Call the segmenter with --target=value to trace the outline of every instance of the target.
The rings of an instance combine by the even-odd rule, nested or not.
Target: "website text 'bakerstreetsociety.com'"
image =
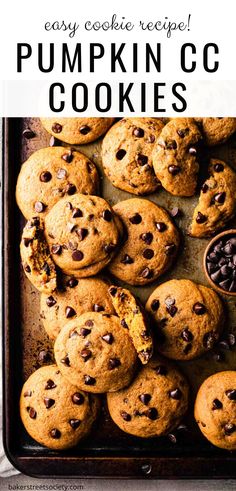
[[[6,488],[6,490],[11,491],[81,491],[85,490],[85,489],[84,485],[80,484],[58,484],[54,483],[50,484],[44,483],[46,484],[23,484],[25,485],[16,484],[12,485],[8,484]]]

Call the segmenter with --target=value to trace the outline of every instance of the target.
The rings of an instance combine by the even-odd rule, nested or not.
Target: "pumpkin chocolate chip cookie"
[[[137,362],[137,354],[130,338],[125,331],[118,316],[93,312],[86,312],[76,319],[66,324],[57,337],[54,348],[56,362],[64,376],[70,381],[81,389],[89,392],[100,393],[114,391],[124,387],[130,383],[135,373]]]
[[[90,432],[93,423],[97,416],[100,404],[97,396],[91,395],[81,391],[69,381],[64,378],[56,365],[50,365],[39,369],[32,374],[25,383],[22,390],[20,400],[20,415],[25,428],[32,438],[41,444],[49,448],[57,450],[61,450],[73,447]]]
[[[174,195],[181,196],[190,196],[194,195],[197,183],[197,177],[199,168],[198,157],[199,146],[202,140],[202,136],[196,123],[191,118],[175,118],[165,125],[158,138],[153,153],[153,164],[154,170],[163,187],[169,192]]]
[[[145,438],[166,435],[178,425],[186,412],[188,407],[188,385],[182,374],[168,361],[160,357],[156,357],[143,367],[131,385],[126,388],[114,393],[107,394],[108,409],[113,420],[123,431],[136,436]]]
[[[223,227],[231,219],[236,215],[236,173],[223,161],[216,159],[211,159],[208,171],[210,176],[205,182],[202,187],[200,195],[199,202],[194,211],[192,222],[190,228],[190,235],[197,237],[205,237],[210,236]]]
[[[55,264],[64,271],[63,272],[81,277],[91,276],[97,273],[108,264],[116,251],[119,240],[119,233],[117,225],[118,220],[115,216],[109,204],[102,198],[95,196],[88,196],[80,194],[76,194],[72,196],[66,196],[57,203],[46,216],[45,221],[45,233]]]
[[[119,251],[110,264],[109,269],[112,274],[121,280],[133,285],[143,285],[152,282],[169,268],[177,254],[179,242],[179,234],[166,211],[152,202],[141,198],[134,198],[117,203],[113,208],[114,211],[122,222],[126,230],[126,239]]]
[[[161,284],[153,291],[148,300],[146,306],[147,311],[152,315],[157,324],[158,343],[157,348],[161,353],[169,358],[180,360],[188,360],[196,357],[213,348],[218,339],[223,328],[224,318],[223,306],[217,294],[211,289],[201,285],[196,284],[189,280],[182,279],[180,280],[171,280]]]
[[[115,187],[138,195],[150,194],[156,190],[160,184],[155,175],[152,163],[152,154],[155,143],[164,125],[160,119],[142,118],[127,118],[119,121],[108,131],[103,141],[102,148],[102,159],[104,171]]]
[[[71,319],[75,319],[85,312],[93,311],[97,312],[114,313],[114,309],[108,291],[109,283],[103,279],[94,277],[92,278],[88,278],[64,277],[57,289],[52,295],[42,294],[41,296],[40,309],[40,316],[44,327],[48,335],[51,339],[55,339],[65,324]]]
[[[194,118],[197,123],[199,123],[201,130],[202,130],[205,141],[208,146],[212,146],[223,143],[228,140],[228,139],[236,130],[236,118],[225,117],[208,117],[206,118]]]
[[[32,284],[41,292],[50,295],[56,289],[57,285],[56,271],[54,263],[50,254],[50,251],[44,235],[44,221],[38,217],[35,217],[27,222],[23,230],[20,246],[20,251],[24,272]]]
[[[112,285],[109,289],[109,291],[114,308],[121,320],[121,325],[128,329],[128,333],[132,340],[135,348],[142,363],[145,364],[149,361],[153,353],[153,342],[146,313],[139,302],[135,298],[129,290]]]
[[[41,118],[41,122],[44,128],[52,135],[58,139],[70,144],[84,144],[92,142],[96,140],[106,132],[113,122],[115,118],[56,118]]]
[[[230,371],[230,370],[213,374],[205,380],[199,389],[195,403],[194,414],[197,423],[204,436],[213,444],[218,447],[231,451],[236,450],[236,371]]]
[[[99,187],[99,177],[95,165],[85,156],[79,152],[68,148],[57,147],[51,148],[44,148],[34,152],[26,162],[22,166],[18,177],[16,191],[16,199],[19,207],[24,216],[28,219],[35,215],[43,216],[49,212],[53,205],[59,201],[65,195],[70,196],[76,193],[89,194],[97,194]]]

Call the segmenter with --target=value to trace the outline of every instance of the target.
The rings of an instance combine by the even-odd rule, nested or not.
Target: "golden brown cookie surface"
[[[212,117],[206,118],[194,118],[199,124],[204,136],[205,141],[208,146],[212,146],[223,143],[228,140],[228,139],[236,130],[236,118]]]
[[[115,118],[60,118],[57,117],[53,118],[41,118],[41,122],[45,129],[52,135],[58,139],[70,144],[84,144],[95,141],[102,135],[106,132],[113,122]]]

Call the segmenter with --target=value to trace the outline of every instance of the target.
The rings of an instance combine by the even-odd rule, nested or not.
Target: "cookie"
[[[224,227],[227,222],[235,216],[236,212],[236,173],[223,161],[216,159],[211,159],[208,170],[210,177],[205,182],[202,187],[198,204],[194,211],[192,222],[190,226],[190,235],[197,237],[205,237],[210,236],[220,229]]]
[[[109,289],[110,296],[115,310],[121,320],[122,326],[128,329],[128,333],[131,338],[135,348],[142,363],[145,364],[149,361],[153,353],[153,342],[149,324],[146,313],[139,302],[135,298],[129,290],[112,285]]]
[[[56,365],[51,365],[42,367],[33,373],[24,384],[21,394],[20,401],[20,412],[21,418],[26,430],[35,441],[51,449],[61,450],[73,447],[90,432],[92,424],[97,417],[99,406],[99,401],[97,397],[83,392],[70,382],[64,378]]]
[[[119,240],[119,232],[116,223],[117,221],[109,204],[102,198],[94,196],[88,196],[80,194],[76,194],[72,196],[66,196],[57,203],[46,216],[45,223],[45,232],[55,264],[66,273],[71,274],[75,274],[79,277],[84,277],[94,275],[109,263],[117,248]]]
[[[223,306],[217,294],[211,289],[188,280],[183,279],[179,280],[174,279],[161,284],[153,291],[148,300],[146,306],[147,311],[151,314],[156,322],[158,343],[157,344],[158,351],[169,358],[177,360],[188,360],[199,356],[213,348],[218,339],[223,328],[224,318]]]
[[[159,183],[154,173],[152,161],[152,154],[155,143],[164,125],[160,119],[140,118],[127,118],[119,121],[109,130],[103,140],[102,147],[102,157],[103,167],[106,175],[115,187],[137,195],[143,195],[152,193],[158,189]]]
[[[216,373],[205,380],[199,389],[195,403],[194,414],[197,423],[204,436],[215,446],[231,451],[236,450],[236,371],[224,371]]]
[[[115,118],[61,118],[55,117],[53,118],[41,118],[41,122],[44,128],[52,135],[58,139],[69,144],[84,144],[92,142],[96,140],[105,133],[112,124]]]
[[[50,251],[44,235],[44,221],[38,217],[35,217],[27,222],[23,230],[20,246],[20,251],[23,268],[26,275],[35,288],[41,292],[50,295],[56,289],[57,285],[56,269],[50,253]]]
[[[194,118],[199,125],[201,129],[204,136],[205,141],[208,146],[212,146],[223,143],[228,140],[228,139],[236,130],[236,118],[224,118],[220,117],[216,118],[212,117],[208,117],[206,118]]]
[[[136,369],[137,355],[132,342],[122,326],[118,317],[114,315],[91,312],[86,312],[76,319],[66,324],[57,337],[54,348],[56,362],[65,377],[81,389],[89,392],[100,393],[114,391],[124,387],[130,383],[134,375]]]
[[[141,198],[134,198],[117,203],[113,208],[125,227],[127,236],[125,241],[117,254],[109,265],[109,269],[112,274],[121,280],[132,285],[143,285],[152,282],[168,269],[171,265],[177,253],[179,242],[179,234],[166,211],[152,202]]]
[[[173,195],[180,196],[190,196],[194,195],[197,183],[197,177],[199,168],[198,157],[199,146],[202,140],[202,136],[196,123],[189,118],[175,118],[165,125],[158,138],[153,153],[153,166],[157,177],[165,189]]]
[[[99,177],[95,165],[85,156],[79,152],[63,147],[54,147],[52,148],[44,148],[34,152],[26,162],[22,166],[18,177],[16,189],[16,199],[19,207],[24,216],[28,219],[36,215],[44,216],[49,212],[53,205],[59,201],[65,195],[70,196],[75,193],[90,194],[97,194],[99,189]]]
[[[166,435],[178,425],[186,412],[188,407],[188,385],[182,374],[169,362],[160,357],[156,357],[149,362],[147,366],[143,367],[135,379],[130,386],[117,392],[107,394],[108,408],[111,416],[116,425],[122,430],[128,433],[136,436],[145,438]]]
[[[90,278],[78,279],[74,277],[64,277],[58,289],[51,295],[42,294],[40,304],[40,315],[44,327],[48,335],[51,339],[55,339],[65,324],[71,319],[75,319],[85,312],[93,311],[98,312],[104,312],[113,314],[115,312],[108,291],[109,283],[99,278]]]

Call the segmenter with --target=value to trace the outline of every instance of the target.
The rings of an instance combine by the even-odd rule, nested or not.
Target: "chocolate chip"
[[[48,307],[50,307],[54,306],[57,302],[54,298],[53,296],[49,296],[46,300],[46,303]]]
[[[135,213],[132,217],[129,218],[129,221],[133,224],[137,224],[141,223],[142,219],[142,218],[139,213]]]
[[[116,158],[119,160],[121,160],[125,157],[126,153],[126,150],[122,149],[118,150],[116,154]]]
[[[44,211],[46,207],[47,206],[43,203],[39,201],[37,201],[34,206],[35,211],[38,213],[40,213]]]
[[[153,239],[153,234],[149,232],[141,234],[140,238],[147,244],[150,245]]]
[[[73,288],[78,285],[78,281],[77,279],[72,277],[73,278],[71,278],[68,280],[67,285],[68,286],[71,288]]]
[[[146,249],[142,252],[144,253],[142,254],[145,259],[151,259],[154,255],[154,251],[151,249]]]
[[[188,328],[186,328],[182,331],[181,335],[182,339],[186,342],[189,342],[193,340],[193,335],[191,331],[190,332]]]
[[[139,127],[135,127],[133,130],[133,135],[137,137],[137,138],[141,138],[144,137],[144,131],[143,129]]]
[[[107,344],[111,345],[113,343],[114,339],[113,335],[111,334],[113,333],[106,333],[106,334],[102,336],[102,340],[106,342]]]
[[[66,186],[65,192],[66,191],[68,195],[72,195],[76,193],[77,190],[75,185],[71,183],[67,183],[69,184]]]
[[[148,162],[148,157],[142,154],[138,153],[135,158],[135,159],[138,164],[138,165],[142,166],[147,164]]]
[[[25,247],[28,247],[33,241],[33,239],[25,238],[23,238],[23,242]]]
[[[192,344],[190,343],[188,343],[188,344],[184,346],[183,351],[184,354],[186,355],[190,352],[192,348]]]
[[[168,168],[169,173],[174,176],[178,174],[181,170],[179,166],[175,165],[170,165]]]
[[[91,333],[91,329],[83,328],[81,328],[80,331],[80,335],[84,338],[90,334]]]
[[[235,346],[236,340],[235,335],[232,333],[228,333],[227,336],[228,341],[231,347],[232,345],[232,347]]]
[[[142,276],[144,278],[148,279],[152,278],[153,274],[153,272],[147,267],[145,268],[140,272],[140,276]]]
[[[201,188],[202,193],[204,194],[208,191],[209,187],[206,183],[204,183]]]
[[[75,261],[81,261],[83,259],[84,255],[82,251],[78,250],[77,250],[73,252],[72,255],[72,259]]]
[[[47,397],[44,398],[44,403],[47,409],[51,408],[55,403],[55,400]]]
[[[35,137],[36,135],[34,131],[29,128],[27,128],[23,131],[22,135],[27,139],[31,139]]]
[[[109,222],[111,221],[113,217],[111,211],[107,209],[103,211],[102,216],[105,221]]]
[[[76,233],[80,241],[83,241],[88,234],[88,230],[85,228],[77,228],[76,231]]]
[[[45,171],[41,173],[40,176],[40,180],[41,182],[45,182],[45,183],[50,181],[52,178],[52,174],[50,172],[46,171]]]
[[[121,263],[126,264],[131,264],[135,261],[127,254],[126,253],[121,261]]]
[[[197,315],[202,315],[206,313],[206,308],[202,303],[198,302],[196,302],[193,306],[193,312]]]
[[[224,425],[224,430],[226,435],[230,435],[236,430],[236,426],[232,423],[228,423]]]
[[[131,421],[131,415],[124,411],[121,411],[120,414],[123,419],[128,422]]]
[[[52,379],[48,379],[45,386],[45,390],[49,390],[53,389],[57,387],[53,380]]]
[[[220,400],[216,398],[216,399],[213,400],[212,406],[212,410],[215,410],[222,409],[223,405],[221,401]]]
[[[23,395],[25,397],[31,397],[32,395],[32,391],[28,390],[29,391],[25,391]]]
[[[159,232],[164,232],[167,228],[166,224],[163,222],[156,222],[156,227]]]
[[[166,309],[168,313],[169,313],[171,317],[174,317],[176,314],[178,310],[176,306],[174,305],[168,305],[167,307],[166,305]]]
[[[46,272],[46,273],[49,277],[51,273],[50,268],[47,262],[43,265],[42,270]]]
[[[50,352],[45,350],[41,350],[39,353],[38,357],[38,361],[41,363],[47,363],[51,361],[51,356]]]
[[[188,150],[189,154],[192,155],[196,155],[197,153],[197,149],[194,147],[190,147]]]
[[[96,312],[100,312],[105,310],[103,306],[98,304],[94,304],[93,307],[93,311]]]
[[[196,218],[196,222],[199,224],[202,224],[206,222],[207,221],[207,217],[199,211]]]
[[[219,283],[219,286],[223,289],[227,291],[227,289],[228,291],[231,285],[231,280],[229,279],[222,281]]]
[[[225,392],[225,393],[227,397],[231,400],[236,401],[236,389],[230,389]]]
[[[112,286],[112,287],[109,288],[109,293],[114,297],[115,296],[117,292],[117,288]]]
[[[50,436],[54,439],[59,439],[61,437],[61,433],[57,428],[53,428],[50,432]]]
[[[167,375],[167,369],[164,365],[160,365],[154,368],[154,369],[156,373],[156,374],[161,375]]]
[[[92,354],[92,353],[89,349],[85,348],[80,352],[81,357],[83,358],[85,362],[89,359],[91,358]]]
[[[112,244],[106,244],[104,247],[105,252],[108,254],[112,253],[115,249],[116,247],[116,245]]]
[[[88,125],[84,125],[79,128],[79,132],[84,135],[87,135],[91,130],[91,129]]]
[[[154,143],[155,141],[155,136],[152,134],[148,136],[146,140],[148,144],[149,143]]]
[[[115,369],[116,368],[121,365],[121,363],[119,359],[120,358],[110,358],[108,364],[108,369],[111,370]]]
[[[50,146],[51,147],[62,145],[61,144],[60,140],[59,140],[52,135],[50,138],[49,144]]]
[[[173,150],[177,148],[177,144],[175,140],[171,140],[167,141],[165,145],[168,150]]]
[[[165,252],[167,256],[170,256],[174,254],[176,249],[176,245],[174,244],[167,244],[165,247]]]
[[[83,395],[79,392],[75,392],[71,397],[73,403],[77,405],[81,405],[84,403],[84,399],[85,400]]]
[[[78,208],[73,208],[72,215],[73,219],[74,218],[82,217],[83,216],[83,212]]]
[[[72,428],[73,429],[77,429],[80,425],[81,424],[81,420],[77,419],[71,419],[70,418],[69,423]]]
[[[215,172],[221,172],[225,169],[224,168],[223,164],[219,163],[218,163],[214,165],[214,168]]]
[[[67,355],[62,359],[60,360],[62,364],[63,364],[69,367],[70,365],[70,361],[68,355]]]
[[[55,254],[60,255],[62,251],[62,249],[61,245],[57,244],[54,244],[51,249],[52,254]]]
[[[146,393],[139,395],[139,399],[143,404],[147,405],[150,401],[151,399],[151,395]]]
[[[183,138],[189,134],[189,128],[185,128],[177,130],[177,134],[182,138]]]
[[[215,344],[216,340],[214,333],[212,331],[207,333],[206,333],[203,338],[203,346],[207,349],[209,350],[213,348]]]
[[[225,201],[226,193],[224,192],[219,192],[221,193],[217,193],[214,197],[214,201],[219,204],[223,204]]]
[[[157,409],[152,407],[153,408],[149,408],[145,413],[145,414],[148,418],[152,420],[156,420],[158,417],[158,413]]]
[[[62,155],[62,159],[66,161],[67,163],[71,163],[73,159],[73,156],[72,151],[69,151],[69,152]]]
[[[151,304],[151,307],[152,311],[156,312],[158,309],[160,305],[160,304],[159,300],[155,299],[154,299]]]
[[[85,325],[88,327],[93,327],[94,323],[91,319],[87,319],[89,320],[86,320]]]
[[[85,375],[84,378],[85,384],[88,385],[95,385],[96,383],[96,379],[88,375]]]
[[[65,310],[65,314],[66,318],[70,318],[74,316],[75,314],[76,316],[76,312],[72,307],[68,306],[67,306]]]
[[[37,413],[35,409],[31,407],[27,407],[27,410],[30,418],[32,419],[36,419],[37,415]]]
[[[123,320],[122,318],[121,323],[122,327],[128,329],[128,326],[124,318]]]
[[[170,391],[169,390],[169,395],[172,399],[179,400],[181,399],[182,395],[182,393],[180,389],[179,388],[175,388],[177,389],[174,389]]]
[[[170,432],[167,436],[171,443],[176,444],[177,442],[177,438],[175,434],[171,433]]]
[[[150,464],[144,464],[141,466],[141,470],[144,475],[148,475],[151,474],[152,470],[152,465]]]
[[[177,207],[173,207],[170,211],[171,216],[174,218],[178,218],[182,216],[182,214],[181,210]]]
[[[62,130],[62,125],[58,124],[60,123],[55,123],[51,126],[53,127],[51,128],[54,133],[60,133]]]

